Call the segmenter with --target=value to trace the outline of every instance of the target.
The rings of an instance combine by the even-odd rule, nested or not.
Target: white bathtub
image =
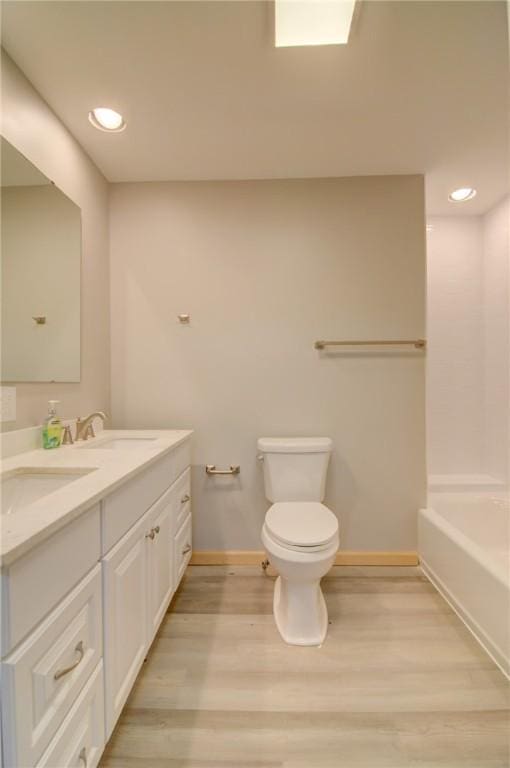
[[[510,510],[508,494],[482,493],[441,492],[429,494],[428,508],[419,512],[419,552],[421,566],[425,574],[447,600],[506,675],[510,676]]]

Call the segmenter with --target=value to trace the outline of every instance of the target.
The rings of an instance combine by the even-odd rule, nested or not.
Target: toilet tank
[[[259,453],[263,459],[265,491],[266,498],[272,502],[289,501],[322,501],[324,497],[327,469],[332,446],[332,439],[325,437],[317,438],[259,438],[257,445]]]

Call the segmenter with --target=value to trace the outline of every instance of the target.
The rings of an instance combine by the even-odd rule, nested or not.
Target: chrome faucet
[[[86,440],[90,437],[95,437],[93,426],[93,420],[97,417],[102,419],[103,424],[107,417],[105,413],[101,411],[96,411],[84,418],[78,417],[76,424],[76,435],[75,440]]]

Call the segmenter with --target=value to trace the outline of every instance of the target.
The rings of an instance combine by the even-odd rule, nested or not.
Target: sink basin
[[[145,447],[151,447],[150,443],[154,442],[157,438],[124,437],[126,438],[109,438],[99,442],[88,445],[86,444],[82,446],[83,449],[120,450],[124,450],[137,449]]]
[[[77,469],[69,468],[56,469],[20,468],[6,473],[1,476],[1,487],[2,515],[9,515],[18,512],[38,500],[81,478],[94,470],[90,469]]]

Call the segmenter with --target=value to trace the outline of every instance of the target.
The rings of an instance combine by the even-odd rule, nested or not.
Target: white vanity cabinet
[[[147,640],[147,544],[145,537],[148,523],[146,514],[103,559],[104,601],[105,677],[105,710],[107,737],[109,736],[120,713],[145,656]]]
[[[174,502],[175,508],[174,519],[173,542],[173,575],[174,583],[178,585],[191,558],[192,546],[191,504],[190,470],[188,469],[182,473],[175,485]]]
[[[151,643],[163,618],[177,583],[174,579],[171,546],[174,495],[171,488],[154,506],[148,520],[149,530],[146,534],[148,557],[147,556],[148,572],[147,584],[148,590],[148,613],[147,620],[148,642]]]
[[[50,614],[34,632],[4,660],[2,669],[3,715],[6,732],[11,734],[11,738],[5,740],[6,766],[33,766],[48,746],[84,685],[99,664],[102,656],[101,567],[97,564],[92,570]]]
[[[184,521],[175,535],[174,540],[174,553],[173,558],[174,574],[175,584],[179,583],[191,558],[192,546],[192,537],[191,514],[189,514]]]
[[[104,587],[104,605],[106,716],[107,736],[111,733],[173,594],[173,576],[170,552],[171,510],[171,492],[167,491],[143,516],[139,521],[103,559]]]
[[[76,518],[2,570],[2,668],[0,681],[2,696],[2,757],[0,764],[7,768],[61,768],[96,767],[191,555],[190,464],[190,439],[185,440],[120,483],[91,508],[79,513]]]
[[[2,658],[23,640],[27,635],[95,565],[100,558],[100,505],[96,504],[45,541],[18,559],[8,568],[2,570],[1,641]]]
[[[176,528],[182,504],[181,499],[186,493],[189,498],[189,469],[187,469],[143,515],[140,519],[103,558],[104,592],[104,605],[106,732],[109,738],[149,648],[157,631],[184,570],[179,568],[179,578],[175,579]],[[183,476],[185,480],[183,493]]]
[[[2,701],[2,743],[5,768],[29,768],[36,765],[51,742],[60,732],[64,720],[84,685],[101,663],[103,642],[101,568],[99,564],[100,550],[99,505],[95,505],[48,539],[18,559],[9,568],[2,570],[2,662],[1,679]],[[104,745],[104,725],[101,736]]]

